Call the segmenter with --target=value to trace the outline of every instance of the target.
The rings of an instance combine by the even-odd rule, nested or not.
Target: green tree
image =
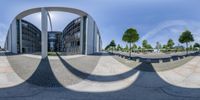
[[[127,43],[124,49],[124,51],[128,51],[128,46]]]
[[[147,46],[147,49],[153,49],[153,48],[149,43]]]
[[[122,40],[128,43],[129,43],[130,47],[129,55],[131,56],[131,50],[132,52],[131,45],[131,44],[137,42],[139,39],[139,34],[138,34],[136,29],[130,28],[126,30],[122,38]]]
[[[168,46],[167,45],[163,45],[162,49],[164,49],[162,51],[166,52],[168,50]]]
[[[115,42],[116,41],[112,40],[109,45],[110,45],[110,46],[112,49],[112,54],[113,52],[113,51],[116,46]]]
[[[105,50],[109,50],[110,46],[110,44],[106,46],[105,49]]]
[[[163,45],[162,49],[163,47],[163,49],[167,49],[167,45]]]
[[[199,43],[195,43],[193,47],[196,48],[200,48],[200,44]]]
[[[138,50],[140,53],[142,50],[142,49],[139,45]]]
[[[190,44],[189,50],[192,51],[193,50],[193,46],[191,45]]]
[[[193,46],[194,49],[199,49],[200,51],[200,44],[199,43],[195,43]]]
[[[142,45],[142,47],[146,49],[148,44],[147,40],[143,40]]]
[[[118,44],[116,49],[118,50],[116,51],[119,51],[123,48],[119,45],[121,44]]]
[[[167,47],[170,49],[172,49],[174,45],[174,41],[171,39],[169,39],[167,43]]]
[[[182,43],[186,43],[186,52],[188,55],[188,44],[189,42],[193,42],[194,40],[192,33],[188,30],[187,30],[183,32],[182,33],[179,38],[179,42]]]
[[[137,45],[135,44],[133,44],[132,49],[134,52],[137,48]]]
[[[147,40],[143,40],[142,45],[143,49],[153,49],[151,45],[149,44],[148,44]]]

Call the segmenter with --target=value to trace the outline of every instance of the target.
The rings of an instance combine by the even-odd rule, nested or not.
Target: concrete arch
[[[5,48],[9,51],[14,52],[12,53],[17,53],[19,50],[20,47],[20,52],[22,52],[22,36],[21,19],[29,15],[36,13],[41,12],[41,33],[42,37],[41,40],[42,47],[41,45],[42,51],[42,58],[48,57],[47,56],[47,52],[48,44],[47,46],[48,40],[48,17],[50,17],[48,13],[50,11],[56,11],[70,13],[76,14],[80,16],[81,20],[81,26],[85,26],[80,28],[81,37],[80,40],[81,41],[80,46],[80,50],[82,54],[91,54],[95,52],[99,52],[101,50],[102,44],[101,38],[98,27],[93,19],[90,15],[83,11],[78,9],[65,7],[37,7],[39,8],[34,8],[26,10],[18,14],[14,19],[11,24],[8,32],[8,36],[9,38],[8,43],[4,43],[6,44]],[[17,45],[17,37],[21,39],[19,40],[20,42],[18,47]],[[19,35],[17,34],[18,32],[19,34]],[[17,23],[19,22],[20,24]],[[17,28],[20,27],[19,29]],[[51,22],[50,23],[51,25]]]
[[[15,17],[15,19],[20,19],[31,14],[38,13],[38,12],[42,12],[42,10],[43,8],[47,11],[57,11],[71,13],[76,14],[80,16],[85,16],[89,15],[85,12],[81,10],[73,8],[63,7],[40,7],[38,8],[34,8],[26,10],[22,12]]]

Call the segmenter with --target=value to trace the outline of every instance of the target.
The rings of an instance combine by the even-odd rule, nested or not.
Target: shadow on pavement
[[[110,82],[118,80],[122,80],[131,76],[137,72],[137,70],[141,72],[137,78],[135,82],[128,87],[120,90],[105,92],[83,92],[75,91],[68,89],[64,87],[58,82],[51,69],[48,58],[41,60],[40,63],[37,68],[33,75],[23,83],[16,86],[5,88],[0,89],[0,99],[10,98],[11,99],[15,99],[13,98],[20,100],[24,98],[29,99],[45,99],[43,98],[50,99],[66,99],[81,100],[85,99],[100,100],[112,100],[110,99],[117,100],[131,100],[135,99],[144,100],[146,99],[151,100],[176,100],[189,99],[194,100],[194,99],[198,100],[200,97],[200,89],[198,88],[187,88],[175,86],[171,84],[164,81],[155,71],[151,64],[152,63],[142,63],[136,67],[136,68],[124,73],[118,75],[108,76],[90,75],[92,74],[82,72],[78,70],[65,61],[64,59],[59,56],[58,56],[60,60],[66,68],[70,71],[75,75],[83,79],[95,81],[100,82]],[[151,70],[151,72],[145,72],[145,70]],[[57,87],[58,90],[53,90]],[[29,85],[26,83],[32,84],[34,85]],[[54,89],[49,87],[55,87]]]
[[[43,87],[61,87],[63,86],[59,83],[54,75],[50,65],[48,57],[45,57],[47,58],[41,60],[37,68],[32,76],[27,80],[25,81],[31,84]]]
[[[80,78],[89,80],[93,81],[104,82],[110,82],[120,80],[127,78],[131,76],[137,72],[135,69],[133,69],[127,72],[121,74],[108,76],[94,75],[93,75],[90,73],[81,72],[81,71],[77,69],[72,66],[65,60],[60,56],[58,55],[59,58],[62,63],[65,67],[66,68],[75,75]]]

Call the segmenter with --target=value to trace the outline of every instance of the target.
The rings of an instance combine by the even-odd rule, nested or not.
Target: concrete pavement
[[[0,81],[0,100],[36,100],[34,99],[43,100],[63,100],[67,99],[72,100],[80,100],[84,99],[91,100],[108,100],[112,99],[119,100],[142,100],[146,99],[151,100],[200,100],[199,92],[200,94],[200,78],[197,76],[200,76],[199,69],[200,71],[200,57],[198,56],[187,62],[178,67],[170,69],[163,71],[151,71],[139,70],[144,68],[144,63],[134,63],[134,67],[126,66],[129,64],[124,64],[120,62],[113,57],[104,53],[103,55],[78,56],[74,57],[56,57],[43,60],[25,55],[5,56],[0,56],[0,79],[4,81]],[[154,70],[153,65],[149,64],[148,67],[152,67],[152,70]],[[130,63],[128,60],[126,63]]]

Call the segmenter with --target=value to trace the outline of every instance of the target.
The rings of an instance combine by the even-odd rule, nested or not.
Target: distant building
[[[48,51],[51,52],[60,52],[61,50],[61,38],[62,32],[61,32],[52,31],[48,32]]]

